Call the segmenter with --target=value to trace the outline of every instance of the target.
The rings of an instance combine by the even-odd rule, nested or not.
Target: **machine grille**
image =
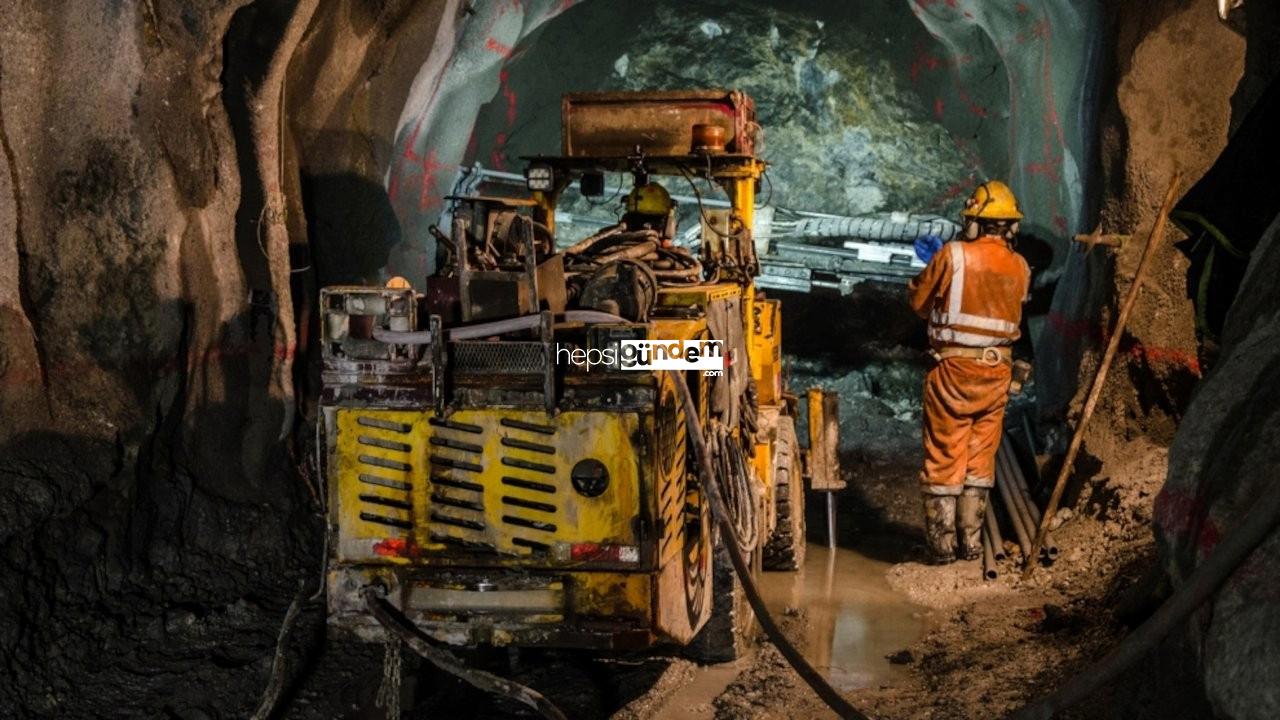
[[[483,471],[484,430],[479,426],[431,417],[429,423],[432,427],[428,460],[431,467],[430,479],[431,485],[428,537],[434,542],[490,551],[495,547],[484,538],[486,529],[484,487],[479,476]]]
[[[410,530],[414,527],[412,497],[412,446],[397,436],[408,436],[411,426],[374,417],[358,416],[355,423],[362,429],[356,440],[360,450],[357,457],[358,471],[357,478],[363,487],[357,498],[359,502],[359,518],[364,521],[397,529]]]
[[[547,361],[543,344],[539,342],[494,342],[470,341],[451,343],[450,348],[453,367],[458,374],[465,375],[499,374],[504,375],[536,375],[545,372]]]
[[[555,428],[508,418],[502,420],[504,435],[500,443],[502,447],[501,463],[509,472],[501,478],[505,487],[538,492],[538,500],[509,491],[500,497],[503,508],[502,522],[513,531],[512,544],[537,552],[544,552],[549,548],[546,542],[557,529],[556,524],[560,510],[555,501],[558,491],[555,461],[556,448],[553,444]]]

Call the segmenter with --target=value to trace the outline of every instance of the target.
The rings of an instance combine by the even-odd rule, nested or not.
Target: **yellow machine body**
[[[713,603],[711,522],[687,448],[686,418],[672,379],[665,373],[563,374],[563,407],[546,409],[510,402],[509,389],[496,379],[469,379],[448,406],[438,400],[445,383],[436,376],[431,394],[418,385],[368,391],[371,364],[327,377],[323,403],[330,542],[327,584],[330,624],[373,640],[382,635],[359,596],[369,583],[381,583],[391,601],[431,637],[452,644],[622,648],[689,642],[710,617]],[[746,152],[707,158],[649,156],[643,159],[648,176],[687,176],[690,166],[723,189],[730,202],[722,235],[704,238],[705,252],[720,253],[728,270],[718,282],[659,288],[655,307],[684,313],[657,314],[642,325],[647,338],[696,340],[710,336],[706,312],[715,303],[730,303],[739,310],[745,359],[756,387],[756,436],[740,440],[748,447],[762,538],[773,529],[774,424],[795,406],[782,384],[780,303],[757,296],[752,280],[755,189],[765,164]],[[534,220],[554,232],[555,207],[566,180],[553,189],[532,192]],[[575,485],[575,467],[593,460],[607,471],[608,487],[594,495]],[[562,159],[582,167],[627,171],[633,159],[589,157],[582,151]],[[704,422],[708,411],[708,384],[700,374],[686,373]],[[752,122],[738,124],[736,146],[745,147]],[[590,122],[588,103],[575,103],[575,122]]]

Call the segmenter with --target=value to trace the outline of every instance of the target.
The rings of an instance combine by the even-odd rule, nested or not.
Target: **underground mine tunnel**
[[[1275,491],[1280,316],[1276,121],[1280,116],[1280,8],[1267,0],[653,0],[11,0],[0,5],[0,718],[1272,718],[1280,716],[1279,497]]]

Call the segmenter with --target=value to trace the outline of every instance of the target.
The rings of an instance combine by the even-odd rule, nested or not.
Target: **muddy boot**
[[[939,494],[923,493],[925,516],[925,535],[931,564],[947,564],[955,561],[956,519],[957,496]]]
[[[983,554],[982,531],[985,518],[988,488],[967,485],[957,500],[957,516],[956,523],[960,558],[967,560],[979,559]]]

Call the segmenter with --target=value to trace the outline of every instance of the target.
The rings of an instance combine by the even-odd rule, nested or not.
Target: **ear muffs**
[[[1010,240],[1020,232],[1020,222],[1014,221],[1010,226],[1007,234]]]
[[[964,237],[969,240],[974,240],[978,238],[980,233],[980,227],[978,222],[974,220],[968,220],[964,226]]]

